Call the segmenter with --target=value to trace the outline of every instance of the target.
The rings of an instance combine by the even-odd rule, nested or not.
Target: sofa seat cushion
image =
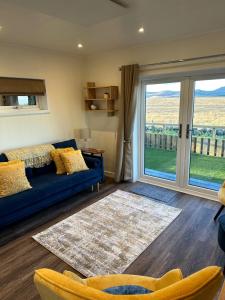
[[[0,217],[5,216],[25,207],[31,206],[38,201],[42,201],[50,196],[69,189],[77,185],[81,185],[87,181],[98,176],[98,173],[93,169],[88,170],[80,172],[69,175],[56,175],[55,173],[51,173],[36,177],[32,178],[30,181],[32,188],[31,190],[18,193],[17,194],[0,199]]]

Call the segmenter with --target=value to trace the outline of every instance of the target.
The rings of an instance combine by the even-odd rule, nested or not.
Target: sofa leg
[[[100,185],[98,181],[97,186],[97,191],[98,193],[100,189]]]
[[[221,205],[221,206],[216,214],[214,218],[214,221],[216,221],[218,217],[221,213],[224,207],[224,205]]]

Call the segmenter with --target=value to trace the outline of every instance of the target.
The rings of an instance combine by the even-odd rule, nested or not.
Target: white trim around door
[[[140,94],[138,114],[139,114],[138,121],[139,119],[138,126],[140,134],[139,157],[139,180],[145,182],[161,186],[189,194],[202,197],[213,200],[217,200],[217,191],[192,185],[189,184],[190,152],[191,154],[191,133],[189,138],[186,137],[188,125],[190,130],[191,130],[193,116],[194,98],[193,93],[195,81],[200,80],[214,79],[225,78],[225,73],[217,74],[211,74],[205,72],[201,74],[188,74],[187,76],[181,75],[166,75],[164,78],[162,75],[158,76],[145,78],[140,81]],[[176,168],[176,180],[174,181],[168,180],[164,178],[158,178],[153,176],[145,175],[144,160],[145,136],[145,123],[146,117],[145,106],[145,86],[148,84],[167,83],[171,82],[181,82],[180,106],[179,119],[179,123],[182,127],[182,133],[178,139],[177,147]]]

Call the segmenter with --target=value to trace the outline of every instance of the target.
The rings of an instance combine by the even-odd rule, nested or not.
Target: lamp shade
[[[88,128],[82,128],[84,129],[80,129],[80,138],[83,139],[87,139],[91,138],[91,130]]]

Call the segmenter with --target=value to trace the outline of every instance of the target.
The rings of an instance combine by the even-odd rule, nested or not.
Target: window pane
[[[177,147],[179,124],[179,116],[180,102],[181,86],[181,82],[169,82],[171,83],[148,84],[145,89],[145,95],[146,105],[145,109],[146,113],[145,118],[145,137],[144,160],[144,171],[145,175],[161,178],[174,181],[176,180],[176,165]]]
[[[195,82],[194,97],[194,112],[192,126],[192,138],[190,168],[189,184],[196,186],[214,190],[218,190],[225,177],[225,79],[214,79],[210,80],[200,80]]]
[[[31,106],[36,105],[36,97],[34,96],[28,96],[24,95],[26,96],[0,96],[0,106]]]

